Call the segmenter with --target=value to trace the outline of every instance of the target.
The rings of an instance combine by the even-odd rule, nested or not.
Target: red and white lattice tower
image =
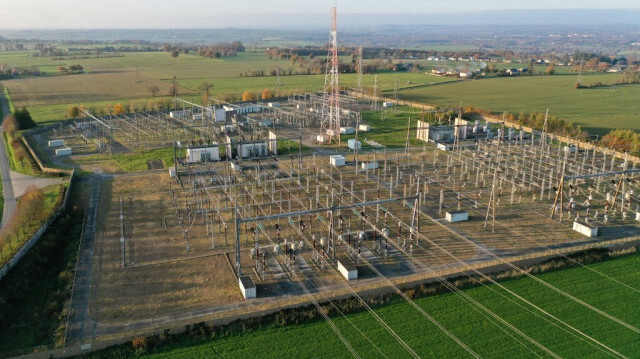
[[[331,10],[332,19],[330,33],[330,41],[327,59],[325,83],[324,88],[321,127],[326,136],[329,143],[334,141],[340,145],[340,121],[339,78],[337,36],[337,10],[335,6]]]

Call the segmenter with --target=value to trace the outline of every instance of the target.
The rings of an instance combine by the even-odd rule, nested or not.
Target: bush
[[[143,336],[137,336],[133,338],[131,344],[133,349],[137,351],[141,349],[146,349],[147,345],[147,338]]]
[[[19,130],[19,125],[16,119],[13,115],[10,114],[5,117],[3,122],[2,125],[3,130],[8,133],[11,137],[13,137],[16,131]]]

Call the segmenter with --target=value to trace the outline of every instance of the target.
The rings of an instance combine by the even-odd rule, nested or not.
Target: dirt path
[[[92,337],[95,333],[96,323],[89,315],[89,307],[93,262],[95,234],[101,183],[104,179],[101,175],[93,175],[90,180],[92,186],[90,199],[81,239],[77,268],[75,276],[71,304],[71,316],[67,327],[66,340],[67,343],[74,343],[88,337]]]

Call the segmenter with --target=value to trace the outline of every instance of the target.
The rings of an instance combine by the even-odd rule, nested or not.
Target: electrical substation
[[[90,311],[96,322],[114,324],[133,319],[148,320],[166,313],[216,315],[319,302],[366,292],[387,291],[495,266],[514,266],[515,262],[558,255],[637,239],[640,227],[640,160],[602,148],[564,142],[546,131],[529,131],[458,115],[450,125],[407,118],[406,147],[388,148],[374,141],[364,141],[363,132],[377,130],[362,120],[361,111],[399,111],[393,101],[348,96],[338,85],[335,13],[324,92],[300,94],[269,103],[232,104],[215,101],[206,107],[175,97],[173,110],[98,117],[83,109],[81,119],[69,120],[37,136],[43,148],[48,141],[61,141],[77,156],[99,153],[109,156],[137,149],[172,148],[174,161],[169,168],[149,166],[153,171],[115,176],[102,185],[97,220]],[[411,146],[409,139],[420,139],[421,146]],[[343,147],[341,137],[354,133]]]

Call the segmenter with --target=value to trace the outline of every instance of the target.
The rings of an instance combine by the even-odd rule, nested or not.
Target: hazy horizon
[[[54,3],[46,0],[5,0],[0,9],[14,16],[6,16],[0,24],[1,30],[116,29],[215,29],[220,28],[315,29],[329,27],[329,9],[337,2],[324,0],[308,1],[282,0],[276,2],[265,2],[257,0],[246,0],[241,7],[228,2],[196,0],[184,0],[178,5],[150,0],[130,1],[120,0],[89,2],[77,0],[61,0]],[[491,24],[496,25],[577,24],[587,25],[618,24],[640,24],[640,2],[625,0],[601,2],[591,0],[575,1],[562,1],[540,0],[535,2],[514,0],[505,4],[496,0],[487,0],[481,3],[470,0],[460,0],[453,3],[441,3],[425,5],[421,0],[406,0],[401,5],[392,7],[380,0],[353,0],[347,3],[338,3],[338,19],[341,28],[393,25],[444,25],[448,24],[469,25]]]

